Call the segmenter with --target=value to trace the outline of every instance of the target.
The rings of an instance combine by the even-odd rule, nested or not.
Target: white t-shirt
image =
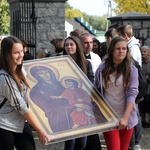
[[[24,67],[22,65],[22,71],[25,77],[27,76],[27,73]]]
[[[125,92],[125,88],[123,86],[123,75],[122,75],[117,79],[116,84],[115,86],[115,77],[111,75],[110,74],[110,78],[111,82],[109,84],[107,90],[105,87],[104,90],[104,96],[109,105],[110,105],[119,117],[122,117],[124,113],[126,107]],[[104,82],[103,80],[103,84],[104,86]]]

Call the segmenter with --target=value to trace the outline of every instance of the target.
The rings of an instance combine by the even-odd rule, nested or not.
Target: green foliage
[[[66,18],[70,19],[78,17],[82,17],[83,15],[79,10],[75,9],[67,9],[66,8],[65,13]]]
[[[114,0],[117,6],[116,7],[115,9],[114,7],[114,11],[116,14],[120,14],[130,12],[134,12],[132,11],[136,12],[148,14],[150,14],[150,0]]]
[[[65,17],[69,19],[72,19],[78,17],[83,17],[83,18],[86,23],[87,21],[89,25],[92,26],[94,30],[100,30],[98,31],[102,30],[106,30],[107,17],[105,16],[99,17],[101,16],[93,16],[87,15],[87,14],[80,11],[81,10],[73,9],[67,2],[65,5],[66,10],[65,11]]]
[[[72,9],[74,8],[70,6],[68,2],[66,2],[65,5],[65,17],[69,19],[71,19],[77,17],[82,17],[83,16],[82,12],[76,9]]]
[[[93,16],[89,16],[88,22],[93,28],[94,29],[101,31],[101,30],[105,30],[106,28],[107,18],[105,17]]]
[[[70,6],[68,2],[66,2],[65,5],[65,9],[72,9],[74,8]]]
[[[0,3],[0,32],[1,36],[3,34],[9,34],[10,32],[10,17],[9,6],[9,2],[8,4],[7,0],[1,0]]]

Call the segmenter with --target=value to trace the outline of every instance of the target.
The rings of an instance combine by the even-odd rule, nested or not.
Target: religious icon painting
[[[100,95],[91,82],[75,63],[69,56],[60,56],[56,57],[52,57],[27,61],[24,62],[24,67],[27,73],[27,80],[30,86],[30,88],[27,93],[27,95],[30,105],[30,107],[34,114],[37,119],[45,131],[50,135],[51,139],[50,143],[58,142],[63,141],[77,137],[80,137],[97,133],[114,129],[117,127],[118,117],[110,107],[105,101],[104,98]]]

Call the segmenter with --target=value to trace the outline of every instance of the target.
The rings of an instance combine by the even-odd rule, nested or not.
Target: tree
[[[66,2],[65,7],[65,17],[69,19],[72,19],[78,17],[83,17],[84,22],[87,22],[91,27],[92,25],[93,29],[98,30],[106,30],[107,17],[105,15],[101,17],[99,16],[91,16],[85,13],[83,13],[79,10],[75,9],[72,9],[74,8],[70,6],[69,3]]]
[[[78,17],[83,17],[83,15],[79,10],[75,9],[67,9],[66,8],[65,13],[66,18],[70,19]]]
[[[114,1],[116,4],[117,5],[116,8],[113,9],[116,14],[120,14],[135,11],[133,12],[138,12],[148,14],[150,14],[150,0],[114,0]]]
[[[72,9],[74,8],[70,6],[68,2],[66,2],[65,5],[65,9]]]
[[[105,15],[101,17],[99,16],[90,16],[85,13],[83,13],[83,17],[84,21],[88,22],[89,25],[92,26],[93,29],[100,31],[102,30],[102,31],[106,30],[107,17]]]
[[[7,0],[1,0],[0,3],[0,32],[1,36],[3,34],[9,34],[10,32],[10,17],[9,6],[9,2],[8,4]]]
[[[71,19],[77,17],[82,17],[83,15],[81,11],[76,9],[72,9],[74,8],[70,6],[68,2],[66,2],[65,5],[65,17],[69,19]]]

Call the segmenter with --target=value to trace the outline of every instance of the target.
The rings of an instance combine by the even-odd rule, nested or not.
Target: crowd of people
[[[52,57],[56,57],[62,55],[69,55],[103,96],[108,104],[111,106],[118,117],[117,129],[109,131],[103,133],[107,148],[107,150],[141,150],[140,143],[142,132],[142,127],[146,128],[150,128],[150,51],[150,47],[147,45],[140,45],[139,40],[133,36],[133,30],[132,26],[127,24],[128,25],[120,25],[110,26],[105,35],[106,42],[101,42],[97,39],[88,33],[84,33],[81,29],[77,29],[71,32],[69,37],[65,39],[60,38],[54,39],[50,42],[52,46],[52,53],[50,53],[44,48],[40,50],[37,55],[37,58]],[[1,138],[0,149],[14,150],[14,145],[19,150],[36,149],[34,141],[29,124],[37,131],[40,140],[43,145],[46,141],[50,141],[50,137],[46,134],[37,122],[37,121],[33,116],[29,109],[28,102],[26,98],[26,89],[30,87],[26,80],[26,76],[23,66],[23,61],[34,59],[27,49],[27,43],[23,39],[19,39],[13,36],[7,36],[1,42],[1,37],[0,40],[0,97],[0,132]],[[101,143],[99,137],[99,133],[93,135],[69,140],[65,142],[64,150],[101,150]],[[138,69],[132,64],[133,59],[137,61],[142,68],[145,74],[147,82],[147,88],[145,94],[140,102],[136,104],[136,98],[139,92],[138,87],[139,83],[138,78]]]

